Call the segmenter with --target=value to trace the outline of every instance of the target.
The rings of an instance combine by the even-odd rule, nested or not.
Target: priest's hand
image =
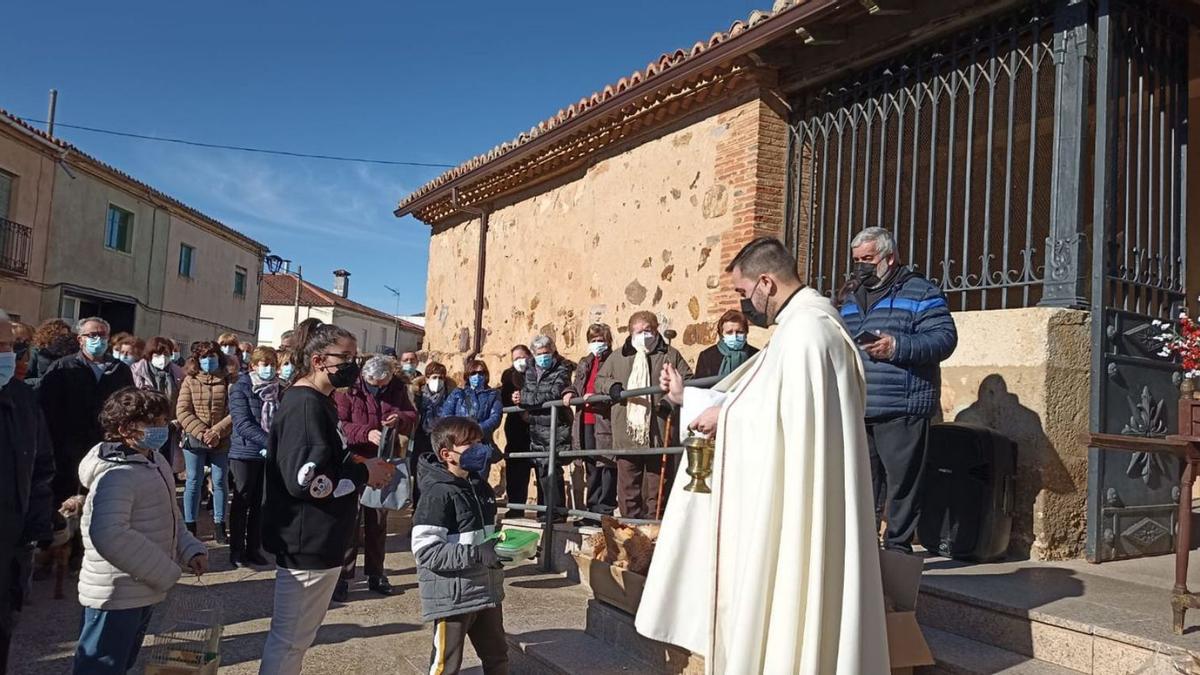
[[[660,376],[660,381],[659,385],[661,389],[666,395],[667,400],[676,405],[682,405],[684,394],[684,386],[683,377],[675,367],[669,363],[664,363]]]
[[[896,349],[896,340],[894,336],[887,334],[880,334],[880,338],[874,342],[864,346],[864,349],[871,358],[878,361],[889,361],[894,357]]]
[[[712,406],[699,415],[690,425],[689,429],[696,431],[703,435],[711,438],[715,435],[721,410],[721,406]]]

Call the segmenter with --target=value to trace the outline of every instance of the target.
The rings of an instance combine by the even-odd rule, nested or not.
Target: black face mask
[[[749,296],[741,300],[741,311],[750,323],[761,328],[767,328],[769,325],[769,321],[765,312],[761,312],[755,308],[752,299],[754,294],[757,290],[759,284],[756,285]]]
[[[353,385],[359,376],[360,372],[360,366],[355,362],[351,361],[338,364],[334,366],[335,370],[329,374],[329,380],[331,385],[336,388],[344,388]]]
[[[852,274],[852,278],[858,282],[859,286],[873,287],[879,283],[880,279],[877,273],[876,264],[867,262],[857,262],[853,264]]]

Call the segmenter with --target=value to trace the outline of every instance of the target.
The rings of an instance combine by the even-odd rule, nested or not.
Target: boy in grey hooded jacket
[[[74,673],[92,675],[127,672],[134,665],[154,608],[181,577],[181,560],[198,576],[207,570],[206,547],[186,530],[176,504],[173,472],[159,450],[168,437],[167,419],[171,408],[168,398],[156,392],[130,388],[117,391],[104,404],[99,418],[109,441],[96,445],[80,463],[79,478],[87,493],[81,524],[85,551],[79,582],[79,601],[84,607],[84,617],[75,657]]]
[[[475,421],[464,417],[448,417],[438,421],[432,432],[433,453],[423,456],[417,467],[422,496],[413,518],[412,547],[417,566],[423,620],[434,622],[434,636],[430,673],[458,673],[465,641],[469,637],[487,675],[506,675],[508,671],[507,647],[503,622],[504,574],[493,541],[487,540],[494,530],[496,508],[494,492],[478,473],[485,467],[491,448],[482,443],[483,431]]]

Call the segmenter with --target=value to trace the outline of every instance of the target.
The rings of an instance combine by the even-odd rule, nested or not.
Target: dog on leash
[[[53,529],[54,529],[52,543],[45,551],[39,552],[39,567],[45,569],[53,569],[55,577],[54,599],[64,599],[64,583],[69,570],[73,539],[79,532],[84,503],[84,496],[76,495],[65,500],[57,511],[52,515]]]

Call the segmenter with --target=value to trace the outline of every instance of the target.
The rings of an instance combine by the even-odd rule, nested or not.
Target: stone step
[[[933,628],[923,627],[923,634],[932,651],[936,662],[934,666],[915,668],[914,675],[983,675],[992,674],[1015,675],[1078,675],[1080,671],[1064,668],[1045,661],[1036,659]]]
[[[1193,636],[1172,637],[1166,596],[1149,587],[1092,578],[1071,577],[1063,587],[1072,589],[1073,598],[1051,587],[1058,583],[1058,572],[1041,569],[1025,578],[973,573],[954,578],[932,574],[927,566],[917,605],[917,617],[932,647],[931,635],[943,638],[942,655],[934,645],[933,651],[939,667],[943,667],[943,653],[950,665],[977,663],[955,656],[972,642],[995,648],[996,663],[1006,663],[1005,652],[1072,672],[1095,673],[1170,673],[1183,664],[1200,663],[1193,655],[1196,651],[1181,643],[1196,641]],[[1158,613],[1143,615],[1134,611],[1142,596],[1156,596],[1151,606]],[[967,643],[944,638],[943,633],[965,639]]]
[[[650,666],[654,672],[670,673],[678,675],[704,675],[704,659],[678,647],[655,641],[640,635],[634,625],[634,617],[619,609],[594,599],[588,601],[587,610],[586,633],[599,639],[612,649],[623,650]]]
[[[587,633],[577,630],[540,631],[533,638],[520,635],[508,635],[510,672],[526,675],[611,675],[644,674],[656,672],[651,666]]]

